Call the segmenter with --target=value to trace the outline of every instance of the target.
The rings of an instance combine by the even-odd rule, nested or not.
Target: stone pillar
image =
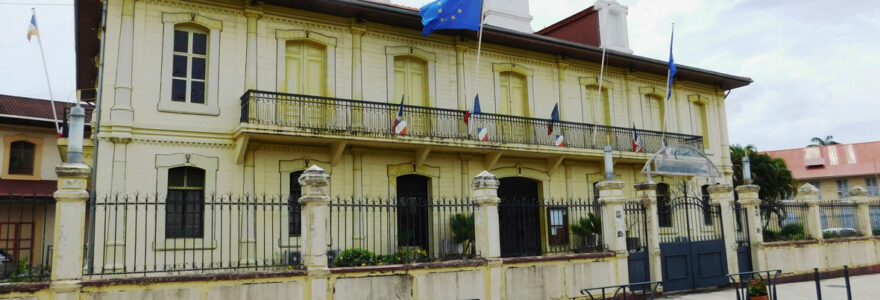
[[[83,242],[85,238],[85,209],[89,194],[87,190],[87,179],[90,174],[90,168],[82,163],[63,163],[55,167],[58,178],[58,190],[53,194],[56,200],[55,217],[55,228],[53,245],[55,250],[52,254],[51,286],[56,299],[79,299],[79,282],[82,278],[83,268]]]
[[[353,148],[351,151],[352,158],[353,194],[354,200],[361,200],[364,198],[363,189],[363,157],[367,150],[362,148]],[[364,240],[364,238],[362,233],[364,225],[363,217],[360,210],[354,210],[352,213],[352,220],[354,224],[352,229],[353,247],[361,247]]]
[[[735,213],[733,205],[733,199],[732,186],[728,184],[710,185],[707,190],[709,194],[711,203],[720,206],[720,220],[724,238],[725,251],[727,259],[728,274],[739,273],[738,266],[738,261],[735,224]]]
[[[625,182],[613,180],[599,182],[597,185],[599,192],[599,202],[601,206],[602,240],[607,250],[615,252],[618,260],[618,269],[616,283],[621,284],[628,282],[628,266],[626,263],[628,255],[626,244],[625,230],[626,228],[624,205],[626,201],[623,190]]]
[[[760,208],[761,201],[759,197],[759,193],[760,187],[756,185],[741,185],[736,187],[736,191],[739,197],[738,202],[745,211],[744,218],[740,221],[744,223],[743,226],[749,230],[748,234],[751,251],[752,263],[753,270],[767,270],[767,264],[766,259],[763,254],[763,226]]]
[[[856,218],[857,222],[857,229],[862,236],[873,236],[870,214],[870,202],[867,196],[867,190],[860,186],[854,186],[850,191],[850,199],[857,204]]]
[[[501,299],[502,294],[501,285],[502,281],[500,251],[500,228],[498,214],[498,206],[501,200],[497,195],[497,191],[500,183],[494,175],[485,170],[474,177],[472,182],[473,196],[474,201],[478,204],[475,214],[475,246],[476,254],[481,256],[488,261],[489,271],[489,280],[487,294],[487,299]]]
[[[637,200],[640,202],[645,209],[645,221],[647,224],[647,230],[646,235],[649,259],[650,281],[662,281],[662,268],[660,246],[660,231],[657,210],[656,184],[652,182],[643,182],[635,186]]]
[[[818,197],[818,189],[811,184],[807,183],[798,188],[796,200],[804,202],[808,205],[808,210],[805,228],[806,234],[811,238],[818,240],[823,240],[822,231],[821,214],[819,205],[821,201]]]
[[[306,288],[306,299],[325,299],[327,294],[329,275],[326,240],[329,221],[329,204],[330,200],[329,193],[329,176],[326,171],[315,165],[311,165],[300,177],[298,181],[302,187],[302,196],[298,199],[302,207],[301,213],[302,251],[303,262],[308,272],[309,287]]]

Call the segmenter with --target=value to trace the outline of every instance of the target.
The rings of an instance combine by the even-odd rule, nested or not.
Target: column
[[[362,200],[364,196],[363,193],[363,173],[362,168],[363,166],[362,159],[367,149],[359,148],[352,148],[351,152],[353,159],[353,194],[354,200]],[[353,210],[352,214],[353,222],[354,222],[352,235],[353,241],[353,247],[362,247],[362,243],[364,239],[362,232],[364,224],[362,217],[359,210]]]
[[[857,229],[862,236],[873,236],[870,214],[870,202],[867,196],[867,190],[860,186],[854,186],[850,191],[850,199],[857,204],[856,218],[857,222]]]
[[[133,120],[133,110],[131,106],[132,96],[132,77],[134,40],[133,36],[134,28],[134,20],[135,0],[124,0],[122,3],[122,11],[118,44],[118,53],[115,72],[116,76],[115,81],[113,103],[110,113],[111,126],[114,125],[113,132],[122,129],[129,137]],[[118,125],[125,128],[116,128]]]
[[[564,59],[560,56],[557,60],[557,82],[558,98],[560,117],[561,120],[571,120],[570,116],[566,117],[564,106],[565,106],[564,99],[565,72],[568,67],[568,64],[564,63]]]
[[[712,205],[720,205],[720,221],[724,239],[725,251],[727,259],[727,268],[729,274],[739,273],[738,266],[738,261],[735,224],[735,212],[733,208],[733,199],[732,186],[728,184],[717,184],[708,186],[708,191]]]
[[[245,10],[244,14],[247,20],[246,51],[245,90],[257,89],[257,20],[261,18],[262,12],[259,7],[249,7]]]
[[[366,27],[355,19],[353,19],[350,27],[352,42],[352,69],[351,98],[354,100],[363,100],[362,54],[362,38],[366,31]],[[351,124],[353,128],[363,128],[363,109],[356,101],[352,107]]]
[[[736,191],[739,197],[738,203],[745,209],[744,219],[742,220],[744,228],[749,230],[748,234],[751,251],[752,262],[753,270],[766,270],[768,265],[764,256],[763,226],[760,208],[761,201],[759,197],[759,193],[760,187],[756,185],[741,185],[736,187]]]
[[[502,263],[500,257],[500,233],[498,213],[498,206],[501,200],[497,195],[497,191],[500,183],[494,175],[485,170],[472,179],[473,198],[478,205],[475,214],[475,245],[476,253],[484,258],[488,261],[489,271],[489,279],[487,293],[487,299],[501,299],[502,294],[501,285],[502,280],[501,267]]]
[[[457,91],[458,103],[458,110],[468,110],[468,105],[467,96],[465,83],[466,81],[465,71],[464,53],[467,51],[468,47],[462,44],[457,43],[455,46],[456,56]],[[473,80],[476,82],[476,79]]]
[[[87,179],[90,173],[90,168],[82,163],[63,163],[55,167],[58,178],[58,189],[53,195],[56,200],[54,239],[53,244],[56,250],[52,252],[51,288],[55,294],[55,299],[79,299],[79,282],[82,278],[83,266],[83,241],[85,237],[85,209],[89,194],[87,190]]]
[[[328,266],[326,233],[329,222],[329,204],[330,200],[329,193],[329,176],[326,171],[314,164],[304,172],[298,180],[302,188],[302,195],[298,201],[302,206],[301,214],[302,250],[303,262],[307,269],[309,285],[306,289],[306,299],[326,299],[330,272]]]
[[[804,224],[806,233],[810,238],[818,240],[823,240],[822,231],[820,206],[819,208],[820,201],[818,197],[818,189],[808,183],[798,188],[798,193],[796,199],[798,201],[806,202],[808,206],[808,210],[806,224]]]
[[[657,210],[656,184],[652,182],[643,182],[636,185],[635,186],[637,200],[645,207],[645,220],[647,223],[647,230],[646,234],[650,268],[650,281],[662,281],[662,268],[660,246],[660,231]]]
[[[256,263],[256,242],[255,209],[244,206],[239,206],[238,217],[239,225],[238,240],[239,244],[238,251],[239,265],[250,265]],[[245,158],[243,174],[243,188],[244,194],[242,200],[243,202],[252,203],[256,202],[255,181],[255,153],[258,149],[253,149],[245,154]]]
[[[618,269],[616,282],[621,284],[628,282],[628,267],[627,262],[628,253],[626,245],[625,230],[626,228],[624,206],[626,199],[624,195],[624,182],[613,180],[600,182],[596,185],[599,191],[599,202],[601,206],[602,238],[604,244],[607,250],[615,252],[618,260]]]

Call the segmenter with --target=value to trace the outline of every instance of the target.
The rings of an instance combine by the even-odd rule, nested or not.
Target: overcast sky
[[[866,0],[831,1],[805,0],[720,0],[712,1],[690,0],[617,0],[629,8],[629,40],[635,55],[667,60],[670,23],[676,22],[675,59],[677,63],[752,78],[752,85],[732,91],[726,102],[731,144],[754,144],[762,150],[804,147],[815,136],[833,135],[838,142],[849,143],[880,140],[880,76],[876,75],[880,66],[880,1]],[[27,42],[26,35],[31,7],[36,7],[55,99],[73,99],[74,83],[74,50],[72,0],[0,0],[0,93],[42,98],[48,97],[37,41]],[[592,5],[593,0],[530,0],[534,31],[540,29]],[[414,7],[422,6],[427,0],[391,0],[396,3]]]

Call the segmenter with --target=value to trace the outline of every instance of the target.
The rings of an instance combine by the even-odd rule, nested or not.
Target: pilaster
[[[728,273],[732,274],[739,273],[738,266],[738,261],[735,225],[735,212],[733,208],[733,189],[731,185],[727,184],[719,184],[715,185],[710,185],[707,190],[709,194],[711,203],[720,207],[720,214],[719,219],[723,233],[726,257],[727,259]]]
[[[598,183],[597,187],[599,191],[599,202],[601,206],[602,238],[605,246],[607,250],[614,251],[619,260],[626,261],[628,254],[625,233],[626,225],[624,207],[626,200],[623,189],[625,185],[623,181],[603,181]],[[623,263],[618,265],[617,277],[615,282],[622,283],[628,281],[628,268],[627,264]]]
[[[473,197],[478,206],[475,212],[475,244],[476,254],[488,260],[489,270],[489,280],[487,290],[487,299],[501,299],[502,293],[501,282],[502,284],[502,265],[500,257],[500,227],[498,215],[498,206],[501,200],[497,195],[497,191],[500,183],[494,175],[485,170],[475,176],[472,181]]]
[[[860,186],[854,186],[849,192],[851,200],[856,203],[857,207],[856,216],[857,223],[856,225],[858,230],[862,236],[873,236],[870,211],[870,202],[867,196],[867,190]]]
[[[82,278],[83,267],[82,263],[84,252],[82,247],[86,231],[85,216],[86,203],[89,197],[87,189],[87,179],[90,174],[90,169],[87,165],[80,163],[62,163],[55,167],[58,178],[57,190],[53,195],[56,201],[55,208],[55,222],[53,246],[57,249],[64,249],[64,251],[52,251],[51,287],[57,299],[77,299],[79,295],[79,283]]]
[[[647,223],[647,243],[650,268],[650,281],[662,281],[662,268],[660,246],[660,230],[657,210],[656,183],[650,182],[643,182],[635,185],[636,194],[636,198],[645,209],[645,219]]]
[[[811,184],[807,183],[798,188],[798,192],[796,200],[805,202],[808,206],[807,223],[805,227],[806,234],[811,238],[818,240],[823,240],[822,229],[821,214],[819,204],[820,206],[821,201],[818,197],[818,189]]]
[[[246,51],[245,89],[248,90],[257,88],[257,43],[258,25],[257,21],[263,16],[262,6],[249,6],[245,9],[244,14],[247,20]]]
[[[316,165],[311,165],[300,177],[298,181],[302,187],[302,195],[298,201],[302,205],[301,216],[302,249],[303,261],[308,273],[308,283],[306,299],[326,299],[330,272],[328,267],[327,248],[327,240],[330,209],[329,208],[330,199],[329,194],[329,176],[327,172]]]
[[[750,231],[748,233],[751,252],[753,270],[766,270],[768,265],[763,250],[764,246],[763,233],[763,227],[760,209],[761,201],[759,197],[759,193],[760,187],[756,185],[739,185],[735,190],[739,197],[738,202],[745,211],[744,216],[744,227]]]

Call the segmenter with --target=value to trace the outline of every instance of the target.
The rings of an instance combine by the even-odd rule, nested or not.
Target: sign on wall
[[[719,173],[712,162],[700,151],[694,148],[686,146],[666,146],[654,154],[643,169],[643,173],[651,175],[693,176],[694,177],[717,177]]]

